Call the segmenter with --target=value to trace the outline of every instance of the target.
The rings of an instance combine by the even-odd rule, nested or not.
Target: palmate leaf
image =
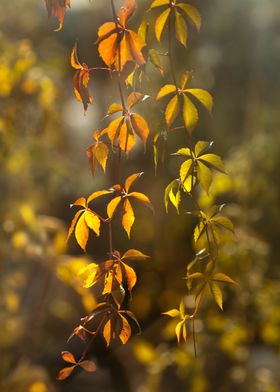
[[[131,229],[135,220],[134,212],[132,207],[130,201],[126,198],[124,202],[123,211],[122,221],[122,225],[126,232],[128,236],[129,239],[130,237],[130,235]]]
[[[176,5],[176,7],[181,9],[187,17],[194,25],[198,31],[200,30],[201,26],[201,16],[197,8],[191,5],[183,3],[180,3]]]
[[[170,8],[168,8],[168,9],[161,13],[157,18],[155,22],[155,34],[158,41],[160,41],[162,33],[164,29],[167,22],[169,16],[171,12]]]
[[[176,94],[169,102],[167,105],[165,112],[165,118],[167,126],[168,127],[170,127],[178,115],[179,113],[179,98]]]
[[[175,32],[177,40],[184,46],[186,47],[187,41],[187,25],[184,18],[182,14],[175,9]]]
[[[142,52],[143,48],[146,46],[145,42],[141,36],[133,31],[126,28],[126,23],[136,10],[136,2],[133,0],[126,0],[121,9],[118,15],[118,20],[117,27],[115,23],[111,22],[104,23],[98,30],[98,51],[100,56],[107,66],[113,67],[118,71],[122,71],[127,62],[134,61],[139,65],[145,64],[145,59]]]
[[[120,314],[121,319],[122,323],[121,332],[120,330],[119,337],[120,339],[123,344],[126,344],[129,339],[131,335],[131,328],[126,318]]]
[[[197,109],[190,99],[185,95],[183,95],[183,101],[184,99],[183,108],[183,117],[185,126],[189,134],[191,135],[194,129],[197,124],[199,118]]]
[[[92,172],[92,174],[94,174],[97,164],[98,163],[102,168],[105,174],[106,170],[106,167],[109,151],[108,147],[104,142],[100,140],[100,137],[107,133],[107,129],[106,129],[101,132],[97,131],[93,132],[94,143],[89,146],[86,151],[87,156],[89,161],[89,165]]]
[[[220,288],[215,282],[211,281],[209,283],[210,290],[215,301],[220,308],[222,311],[223,309],[223,299],[222,292]]]

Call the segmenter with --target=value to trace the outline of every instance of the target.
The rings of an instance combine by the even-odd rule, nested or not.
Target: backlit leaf
[[[127,104],[129,109],[130,109],[135,105],[140,102],[142,102],[146,100],[149,96],[139,92],[133,92],[128,96],[127,100]]]
[[[205,232],[206,226],[203,222],[199,222],[197,226],[195,227],[194,234],[194,239],[195,243],[196,243],[204,232]]]
[[[185,126],[189,134],[191,135],[193,130],[195,127],[198,121],[198,114],[197,110],[195,106],[188,97],[184,94],[183,96],[184,98],[183,111],[183,115]]]
[[[128,196],[133,197],[145,204],[148,207],[154,211],[154,209],[151,202],[148,197],[144,194],[139,192],[132,192],[128,194],[130,195]]]
[[[191,21],[199,32],[200,29],[201,27],[201,17],[199,11],[193,6],[188,4],[180,3],[181,4],[177,4],[176,6],[183,10],[186,15]]]
[[[212,173],[210,169],[204,164],[199,160],[197,162],[197,173],[198,179],[200,183],[202,188],[208,193],[210,185],[211,185],[212,181]]]
[[[77,42],[76,42],[72,49],[71,54],[71,66],[76,69],[82,69],[82,66],[79,61],[77,55]]]
[[[171,310],[163,313],[161,314],[169,316],[173,318],[175,317],[179,317],[180,315],[180,313],[178,309],[173,309]]]
[[[120,130],[125,118],[126,117],[122,116],[112,121],[109,125],[107,129],[107,133],[113,147],[116,138],[119,136]]]
[[[83,68],[76,71],[76,72],[73,78],[74,92],[77,99],[79,101],[83,103],[84,110],[86,113],[89,104],[91,104],[93,100],[92,97],[89,92],[88,86],[89,82],[89,72],[87,66],[83,63]]]
[[[214,154],[202,154],[200,158],[201,161],[204,161],[215,168],[217,170],[223,173],[225,172],[224,169],[224,165],[222,160],[218,155]]]
[[[212,113],[213,105],[213,99],[210,93],[209,94],[206,90],[200,89],[188,89],[187,92],[191,94],[198,100],[199,100],[202,105],[207,109],[210,114]]]
[[[112,218],[117,207],[121,201],[122,197],[121,196],[117,196],[108,203],[107,208],[107,214],[110,219]]]
[[[136,173],[131,175],[126,179],[124,187],[125,187],[126,192],[128,192],[130,188],[135,181],[137,179],[144,173],[142,172],[138,173]]]
[[[55,15],[59,23],[59,27],[55,30],[53,31],[60,31],[62,28],[64,19],[66,12],[66,7],[70,7],[70,0],[45,0],[46,6],[48,12],[48,16],[49,20],[51,16]]]
[[[113,192],[109,190],[101,190],[103,191],[98,191],[94,192],[89,196],[87,200],[87,204],[88,204],[93,200],[101,196],[110,194]]]
[[[69,363],[76,364],[76,361],[72,353],[68,351],[64,351],[60,353],[62,354],[61,355],[63,359],[63,360]]]
[[[111,320],[108,320],[105,325],[103,329],[103,335],[106,342],[107,346],[109,346],[111,341]]]
[[[165,113],[165,117],[167,126],[170,127],[173,122],[176,118],[179,112],[179,99],[177,95],[175,95],[169,102],[166,108]]]
[[[151,257],[149,256],[148,256],[139,251],[134,249],[129,249],[131,250],[126,251],[123,255],[121,259],[124,260],[128,259],[131,260],[146,260],[146,259]]]
[[[106,115],[110,115],[116,113],[120,111],[123,111],[123,106],[119,104],[118,104],[115,103],[111,104],[108,110]]]
[[[79,210],[75,215],[71,223],[68,233],[67,237],[67,241],[68,241],[73,232],[78,219],[83,211],[84,210]]]
[[[83,214],[79,219],[76,225],[75,230],[75,236],[78,243],[81,248],[85,251],[85,250],[89,235],[89,230],[87,225],[85,221],[84,214]]]
[[[190,174],[192,169],[193,163],[191,159],[186,160],[188,161],[183,162],[180,168],[180,179],[183,184],[185,184],[184,183]]]
[[[131,291],[135,285],[137,280],[137,277],[135,271],[130,267],[127,264],[123,263],[122,264],[122,265],[124,268],[126,276],[127,283],[129,291]]]
[[[155,34],[158,41],[160,41],[161,36],[166,23],[171,11],[169,7],[167,10],[166,10],[158,16],[155,22]]]
[[[137,7],[136,2],[135,0],[125,0],[125,1],[120,10],[118,14],[118,18],[119,18],[121,24],[124,26],[129,18],[133,15]]]
[[[183,325],[185,321],[183,320],[179,322],[176,326],[175,330],[178,343],[180,343],[181,336],[182,330]]]
[[[156,100],[158,100],[164,97],[169,94],[177,92],[176,91],[176,86],[172,84],[168,84],[164,86],[159,90],[159,91],[157,95]]]
[[[169,0],[154,0],[151,5],[150,8],[150,9],[161,6],[166,5],[170,4],[169,3]]]
[[[195,155],[198,157],[203,153],[209,149],[212,145],[213,144],[212,142],[198,141],[195,146]]]
[[[176,37],[179,42],[186,47],[187,37],[187,26],[183,16],[175,9],[175,31]]]
[[[212,295],[215,301],[219,307],[223,310],[223,301],[222,292],[220,288],[217,284],[212,281],[210,281],[209,284]]]
[[[211,221],[216,223],[220,225],[226,229],[227,229],[233,232],[234,230],[234,226],[231,220],[228,218],[224,216],[216,216],[212,218]]]
[[[216,273],[212,276],[211,280],[220,282],[229,283],[235,285],[239,285],[238,282],[237,282],[227,275],[223,273]]]
[[[74,206],[80,206],[85,208],[86,206],[86,199],[83,197],[82,197],[78,199],[77,200],[69,206],[72,208]]]
[[[89,228],[94,231],[97,236],[101,235],[100,234],[100,220],[98,216],[92,212],[88,210],[86,212],[85,210],[84,216],[86,223]]]
[[[76,365],[73,366],[64,368],[60,370],[58,376],[57,375],[57,380],[64,380],[70,376],[76,366]]]
[[[135,218],[133,210],[131,204],[127,198],[126,197],[124,204],[124,212],[122,218],[122,225],[126,232],[127,232],[128,238],[130,238],[130,234],[131,228],[135,220]]]
[[[120,315],[122,323],[121,331],[120,332],[119,337],[122,343],[125,344],[129,339],[131,335],[131,328],[126,318],[121,315]]]
[[[143,117],[138,114],[132,114],[131,117],[131,123],[133,128],[135,132],[140,138],[143,142],[144,146],[144,150],[146,150],[146,142],[150,131],[148,125],[146,121]]]

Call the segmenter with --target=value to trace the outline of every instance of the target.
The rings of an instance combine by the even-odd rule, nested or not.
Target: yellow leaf
[[[144,146],[144,150],[146,150],[146,142],[150,131],[147,123],[145,119],[141,116],[137,114],[132,114],[130,118],[131,118],[131,123],[133,128],[135,132],[140,138],[143,142]]]
[[[186,91],[191,94],[198,100],[199,100],[202,105],[207,109],[210,114],[212,113],[213,105],[213,99],[210,93],[205,90],[201,89],[187,89]]]
[[[141,102],[149,97],[148,95],[144,95],[143,93],[133,91],[128,97],[127,100],[127,105],[130,110],[134,105],[135,105],[140,102]]]
[[[176,91],[176,86],[172,84],[168,84],[164,86],[159,90],[159,91],[157,95],[156,100],[159,100],[169,94],[177,92]]]
[[[185,343],[187,342],[187,331],[186,322],[185,324],[184,322],[183,327],[182,335]]]
[[[79,61],[77,57],[77,42],[76,42],[72,49],[71,54],[71,64],[73,68],[77,69],[81,69],[83,68]]]
[[[119,133],[119,146],[126,154],[130,154],[129,153],[134,146],[136,142],[135,137],[133,133],[129,127],[127,122],[124,122],[121,126]]]
[[[112,218],[117,207],[121,201],[122,197],[121,196],[117,196],[108,203],[107,208],[107,214],[110,219]]]
[[[194,25],[198,31],[200,30],[201,26],[201,16],[199,12],[196,7],[192,6],[192,5],[180,3],[181,4],[177,4],[177,7],[181,8]]]
[[[211,166],[212,166],[217,170],[223,173],[225,172],[224,169],[223,161],[222,160],[218,155],[214,154],[205,154],[200,157],[201,162],[202,161],[204,161],[207,163]]]
[[[130,238],[130,234],[131,228],[134,222],[135,218],[133,210],[131,204],[127,198],[126,197],[124,204],[124,211],[122,219],[122,225],[126,232],[127,232],[128,238]]]
[[[94,156],[103,169],[104,173],[106,172],[106,165],[108,157],[109,151],[109,150],[106,144],[102,142],[99,142],[95,144],[93,152],[94,152]]]
[[[107,133],[113,147],[116,138],[119,136],[120,130],[125,118],[126,117],[122,116],[121,117],[114,120],[110,123],[107,129]]]
[[[83,211],[84,210],[79,210],[75,215],[71,223],[68,233],[67,237],[67,241],[68,241],[74,230],[76,224],[79,217]]]
[[[86,200],[83,196],[82,198],[77,199],[74,203],[70,205],[71,209],[73,206],[79,206],[86,207]]]
[[[189,134],[191,135],[193,130],[195,127],[198,121],[198,114],[197,110],[195,106],[188,97],[184,94],[183,97],[184,97],[183,114],[183,115],[185,126]]]
[[[198,222],[200,223],[195,227],[194,234],[194,239],[195,243],[197,242],[205,230],[206,229],[206,225],[202,222]]]
[[[129,339],[131,335],[131,328],[126,318],[120,314],[121,319],[122,323],[122,326],[121,331],[119,335],[119,337],[122,343],[125,344]]]
[[[101,190],[103,191],[98,191],[94,192],[89,196],[87,200],[87,204],[88,204],[93,200],[101,196],[106,195],[112,193],[112,191],[108,190]]]
[[[211,222],[213,222],[220,225],[224,228],[229,230],[233,232],[234,230],[234,226],[231,220],[228,218],[224,216],[216,216],[211,219]]]
[[[112,114],[116,113],[120,111],[123,111],[123,106],[119,104],[114,103],[112,104],[111,104],[108,110],[106,115],[108,116]]]
[[[213,297],[218,306],[223,310],[223,301],[222,292],[219,286],[215,283],[211,281],[210,283],[209,281],[209,286]]]
[[[173,122],[176,118],[179,112],[179,99],[177,95],[175,95],[169,102],[166,108],[165,113],[165,117],[167,126],[170,127]]]
[[[98,216],[92,212],[88,210],[86,211],[85,211],[84,215],[87,226],[94,231],[97,236],[101,235],[100,234],[100,220]]]
[[[124,187],[126,192],[128,192],[130,188],[135,181],[137,179],[144,173],[142,172],[138,173],[136,173],[131,175],[126,179]]]
[[[229,283],[234,285],[238,285],[240,284],[227,275],[223,273],[216,273],[212,276],[211,280],[220,282]]]
[[[189,78],[190,78],[191,72],[187,71],[183,74],[181,81],[181,89],[183,90],[188,82]]]
[[[212,173],[210,169],[204,164],[199,160],[197,162],[197,173],[198,179],[202,188],[208,193],[210,185],[211,185],[212,181]]]
[[[133,197],[142,202],[148,207],[154,211],[152,204],[148,197],[145,194],[137,192],[132,192],[128,194],[128,196]]]
[[[180,311],[179,313],[178,309],[173,309],[171,310],[163,313],[161,314],[169,316],[173,318],[175,317],[179,317],[180,315]]]
[[[204,152],[210,148],[213,143],[213,142],[198,141],[195,146],[195,153],[196,157],[198,157]]]
[[[184,325],[184,320],[183,320],[179,322],[176,326],[175,330],[177,338],[178,343],[180,343],[181,334],[183,323]]]
[[[85,250],[89,235],[89,230],[87,225],[85,221],[84,214],[82,214],[77,223],[75,229],[75,236],[78,243],[81,248],[85,251]]]
[[[162,5],[167,5],[169,4],[169,0],[154,0],[151,5],[150,8],[151,9],[157,7],[164,6]]]
[[[186,47],[187,37],[187,26],[183,16],[175,9],[175,32],[177,40],[184,46]]]
[[[180,168],[180,179],[183,184],[185,184],[184,183],[190,174],[191,172],[193,163],[191,159],[189,159],[182,163],[182,164]]]
[[[111,320],[108,320],[105,325],[103,331],[103,335],[105,340],[107,344],[107,346],[109,346],[111,341]]]
[[[121,258],[123,260],[127,259],[134,260],[144,260],[148,258],[150,258],[150,256],[148,256],[139,251],[134,249],[129,249],[131,250],[126,251]]]
[[[78,275],[81,276],[84,281],[82,286],[85,288],[88,288],[94,285],[97,281],[99,277],[98,276],[99,265],[95,263],[90,263],[90,264],[83,268],[78,272]]]
[[[157,17],[155,24],[155,34],[158,41],[160,41],[161,36],[164,28],[166,24],[166,23],[171,11],[169,7],[167,10],[166,10]]]
[[[129,291],[131,291],[135,285],[137,280],[137,277],[135,271],[130,267],[126,264],[122,262],[122,266],[123,266],[125,271],[127,283]]]

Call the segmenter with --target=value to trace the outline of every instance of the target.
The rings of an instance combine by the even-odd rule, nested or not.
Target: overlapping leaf
[[[154,0],[151,5],[150,9],[161,7],[167,7],[157,18],[155,22],[155,34],[158,41],[160,41],[163,32],[167,24],[173,13],[174,13],[175,17],[175,31],[177,40],[183,45],[186,46],[187,44],[187,35],[188,29],[187,22],[191,22],[199,32],[201,25],[201,17],[199,12],[196,7],[189,4],[181,3],[177,3],[177,0],[171,2],[168,0]]]
[[[97,131],[94,131],[93,134],[94,143],[89,146],[86,151],[87,156],[89,160],[90,170],[91,168],[92,173],[94,173],[97,165],[98,163],[102,168],[105,174],[106,170],[106,167],[109,151],[107,144],[100,140],[100,137],[107,133],[107,129],[106,129],[101,132]]]
[[[81,360],[77,362],[74,357],[72,353],[68,351],[63,351],[61,354],[63,360],[68,363],[72,364],[72,366],[67,367],[60,370],[57,379],[61,381],[64,380],[70,376],[75,368],[78,366],[82,367],[85,370],[89,372],[95,372],[96,370],[96,366],[93,361],[85,360]]]
[[[74,92],[76,97],[78,101],[83,103],[84,111],[86,112],[89,104],[91,104],[93,100],[89,92],[88,86],[90,78],[89,68],[88,68],[87,64],[83,63],[81,64],[78,59],[77,54],[77,45],[76,42],[72,49],[71,56],[71,64],[74,69],[76,69],[76,72],[73,78]]]
[[[185,312],[185,308],[183,300],[182,300],[180,304],[179,309],[172,309],[168,311],[163,313],[163,314],[173,318],[179,318],[180,321],[177,324],[175,330],[176,335],[178,343],[180,343],[182,337],[184,341],[186,344],[187,338],[187,323],[190,319],[190,315],[186,314]]]
[[[118,14],[116,22],[106,22],[98,29],[98,50],[101,57],[108,67],[113,67],[119,71],[123,69],[127,62],[133,61],[139,65],[143,65],[145,63],[145,59],[141,50],[145,47],[145,42],[138,33],[126,28],[126,24],[136,10],[136,4],[135,0],[126,0]]]
[[[92,193],[86,200],[84,197],[80,198],[74,202],[70,207],[77,206],[82,207],[75,215],[71,223],[68,233],[68,240],[75,230],[75,237],[80,247],[85,251],[89,236],[89,231],[93,230],[98,237],[100,233],[100,224],[101,224],[99,215],[90,209],[88,205],[93,200],[103,195],[111,193],[111,191],[103,190]]]

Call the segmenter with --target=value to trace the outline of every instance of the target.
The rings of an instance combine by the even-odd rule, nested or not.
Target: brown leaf
[[[84,111],[86,112],[88,108],[88,105],[92,103],[93,99],[89,92],[88,86],[89,80],[89,72],[88,68],[86,64],[83,64],[83,68],[77,70],[73,78],[74,90],[75,95],[78,101],[83,103]]]
[[[135,285],[137,280],[137,277],[135,271],[130,267],[126,264],[122,262],[122,265],[125,271],[127,283],[129,291],[131,291]]]
[[[122,327],[120,332],[119,337],[123,344],[127,344],[126,343],[129,339],[131,335],[131,328],[126,318],[121,315],[120,315],[122,322]]]
[[[71,363],[76,364],[76,361],[72,353],[68,351],[64,351],[60,353],[62,354],[61,355],[64,361]]]
[[[66,7],[70,7],[70,0],[45,0],[46,6],[48,13],[48,18],[50,19],[53,14],[57,19],[59,23],[59,27],[54,31],[60,31],[62,28],[64,19],[66,12]]]
[[[60,381],[65,379],[69,377],[73,371],[76,366],[76,365],[73,366],[64,368],[60,370],[58,376],[57,375],[57,380],[61,380]]]
[[[95,372],[96,370],[97,369],[95,364],[94,363],[94,362],[88,360],[84,360],[84,361],[78,363],[78,365],[82,367],[85,370],[89,372]]]

